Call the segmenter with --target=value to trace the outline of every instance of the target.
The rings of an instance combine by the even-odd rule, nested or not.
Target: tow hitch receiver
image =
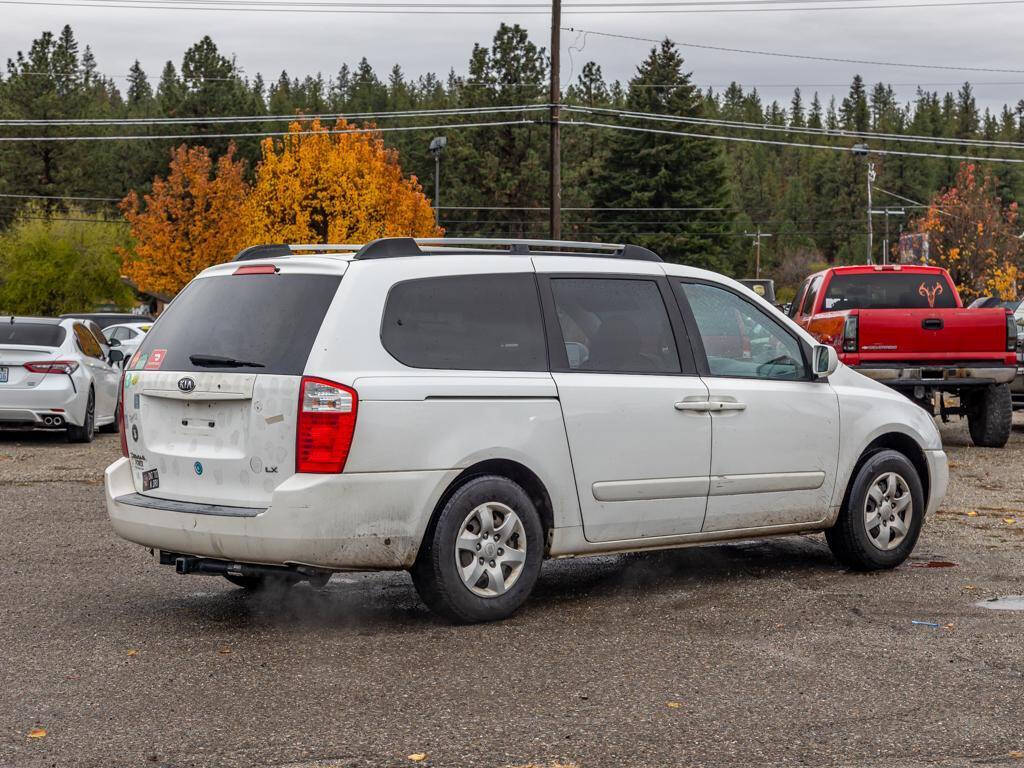
[[[174,565],[176,572],[183,575],[189,574],[234,575],[246,577],[269,576],[286,577],[297,581],[305,579],[329,576],[330,572],[308,566],[278,566],[242,563],[179,554],[160,550],[160,563],[164,565]]]

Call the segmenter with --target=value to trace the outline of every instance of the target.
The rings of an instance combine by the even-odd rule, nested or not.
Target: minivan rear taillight
[[[312,377],[305,377],[301,380],[296,441],[296,473],[339,473],[343,471],[351,446],[356,421],[358,398],[355,390],[337,383]]]
[[[119,424],[121,450],[124,457],[129,457],[129,452],[127,442],[126,420],[124,404],[124,395],[125,379],[126,373],[123,371],[121,375],[118,392],[118,398],[117,405]]]
[[[858,316],[854,315],[848,315],[845,320],[843,332],[842,348],[843,352],[857,352],[859,344]]]
[[[49,373],[70,374],[74,373],[78,367],[78,363],[74,361],[67,361],[58,360],[54,361],[29,362],[22,364],[24,368],[33,373],[41,373],[45,374]]]

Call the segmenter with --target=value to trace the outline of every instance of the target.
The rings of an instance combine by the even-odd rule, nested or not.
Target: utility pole
[[[550,131],[550,188],[549,192],[550,206],[550,235],[553,240],[561,239],[561,184],[560,161],[560,77],[560,26],[561,0],[552,0],[551,24],[550,83],[551,124]]]
[[[872,187],[876,177],[875,166],[874,162],[869,161],[867,164],[868,171],[867,172],[867,264],[873,264],[873,234],[872,211]]]
[[[772,234],[762,233],[761,231],[759,226],[756,233],[744,233],[745,236],[753,238],[756,251],[755,266],[755,279],[759,279],[760,275],[761,251],[761,242],[762,238],[772,237]]]

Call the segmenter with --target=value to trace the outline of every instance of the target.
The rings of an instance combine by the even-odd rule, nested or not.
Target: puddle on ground
[[[1008,595],[975,602],[973,606],[994,610],[1024,611],[1024,595]]]

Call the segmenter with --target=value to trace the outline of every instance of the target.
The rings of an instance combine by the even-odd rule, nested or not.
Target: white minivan
[[[219,574],[248,589],[303,580],[322,585],[333,571],[407,569],[428,606],[456,622],[499,619],[519,608],[535,585],[543,560],[823,530],[839,562],[858,570],[893,568],[910,555],[923,523],[947,491],[947,462],[934,421],[911,401],[839,364],[836,355],[751,291],[718,274],[666,262],[637,246],[554,241],[385,238],[365,245],[257,246],[201,273],[168,305],[129,364],[121,394],[123,457],[105,471],[107,506],[115,531],[183,573]]]

